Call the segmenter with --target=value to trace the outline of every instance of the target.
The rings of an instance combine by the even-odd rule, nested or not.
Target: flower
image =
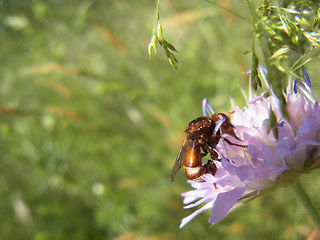
[[[230,210],[238,206],[242,199],[258,195],[262,191],[289,182],[284,180],[289,176],[305,172],[318,166],[320,161],[320,106],[312,91],[310,78],[306,70],[302,70],[303,81],[294,80],[290,77],[287,89],[283,93],[286,103],[285,107],[288,114],[288,119],[284,118],[279,101],[269,85],[266,78],[267,70],[260,66],[259,71],[270,93],[269,97],[265,97],[265,92],[258,96],[252,92],[250,88],[247,98],[247,106],[243,108],[237,106],[233,107],[232,121],[237,135],[242,141],[229,136],[224,136],[234,143],[247,145],[247,148],[230,145],[221,139],[217,147],[222,158],[220,163],[216,161],[217,171],[215,175],[206,174],[202,176],[203,182],[188,181],[194,189],[188,192],[183,193],[185,208],[192,208],[204,204],[201,208],[182,220],[180,227],[181,228],[196,216],[205,210],[211,209],[211,215],[208,223],[216,223],[223,219]],[[213,109],[205,98],[203,104],[204,115],[212,115]],[[274,124],[271,116],[274,116]]]

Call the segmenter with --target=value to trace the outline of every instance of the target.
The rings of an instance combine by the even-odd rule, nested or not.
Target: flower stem
[[[299,180],[297,180],[295,184],[293,186],[294,191],[298,199],[309,215],[318,229],[319,231],[320,229],[320,217],[319,213],[317,209],[312,202],[310,198],[305,191]]]

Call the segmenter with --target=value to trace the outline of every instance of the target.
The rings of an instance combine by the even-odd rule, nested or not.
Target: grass
[[[247,90],[247,78],[244,73],[251,67],[251,56],[241,53],[250,49],[251,31],[249,24],[204,1],[161,1],[160,8],[165,37],[178,49],[178,70],[171,68],[161,48],[150,62],[147,52],[147,46],[150,39],[153,25],[155,2],[145,0],[133,1],[118,0],[106,1],[10,1],[0,1],[1,76],[0,101],[0,147],[1,151],[0,178],[0,238],[5,239],[122,239],[270,239],[302,239],[312,231],[312,225],[296,206],[290,192],[281,189],[275,194],[256,200],[233,213],[220,223],[211,227],[207,224],[208,214],[202,214],[180,231],[180,220],[192,212],[182,208],[181,193],[190,189],[182,172],[175,183],[170,182],[171,169],[184,135],[183,130],[191,120],[201,115],[201,102],[204,97],[208,97],[216,111],[230,111],[230,96],[241,106],[244,102],[239,86]],[[241,10],[242,5],[234,1],[228,5]]]

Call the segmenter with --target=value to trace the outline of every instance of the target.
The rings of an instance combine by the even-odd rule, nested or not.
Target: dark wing
[[[211,135],[213,131],[213,128],[211,127],[203,127],[200,129],[192,132],[187,136],[187,140],[191,140],[191,141],[202,138],[207,135]]]
[[[179,151],[175,162],[172,170],[171,179],[172,183],[174,181],[177,174],[184,163],[186,154],[189,147],[192,142],[193,141],[188,140],[185,138],[181,146]]]

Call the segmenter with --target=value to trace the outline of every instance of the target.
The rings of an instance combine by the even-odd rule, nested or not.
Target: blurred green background
[[[204,1],[161,0],[160,5],[160,20],[164,29],[164,35],[178,50],[178,70],[172,69],[160,47],[151,62],[146,51],[154,23],[156,1],[144,0],[135,1],[123,0],[71,0],[67,1],[55,0],[1,0],[0,5],[0,82],[0,239],[33,239],[37,240],[56,239],[106,239],[129,240],[200,239],[305,239],[313,230],[312,223],[297,203],[290,189],[280,190],[263,198],[259,198],[245,205],[214,226],[207,223],[210,212],[203,213],[182,229],[178,229],[181,219],[194,210],[183,210],[181,193],[191,189],[181,172],[174,184],[170,180],[171,170],[184,135],[185,126],[194,118],[202,115],[201,102],[204,97],[208,97],[215,110],[226,112],[230,110],[230,96],[240,105],[245,103],[239,88],[247,89],[247,78],[244,73],[251,67],[251,55],[243,55],[243,51],[250,50],[252,36],[250,26],[244,21]],[[219,1],[226,6],[246,14],[240,1]],[[315,78],[315,72],[310,71],[311,78]]]

